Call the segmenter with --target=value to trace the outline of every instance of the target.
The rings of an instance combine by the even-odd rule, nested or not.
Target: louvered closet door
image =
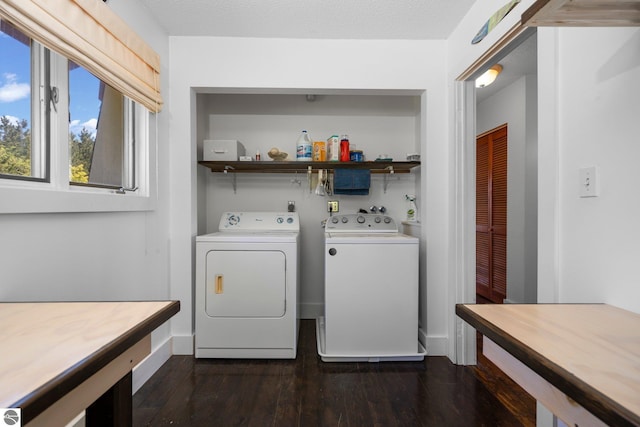
[[[476,166],[476,293],[496,303],[502,303],[506,297],[507,247],[507,127],[503,126],[477,138]]]

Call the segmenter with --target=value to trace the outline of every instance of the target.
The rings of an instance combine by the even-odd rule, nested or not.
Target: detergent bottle
[[[312,143],[311,139],[306,130],[303,130],[302,133],[298,139],[296,149],[296,160],[301,161],[312,161]]]

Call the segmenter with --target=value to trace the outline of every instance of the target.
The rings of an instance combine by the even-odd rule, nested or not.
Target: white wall
[[[640,194],[636,185],[640,177],[640,169],[637,165],[640,153],[640,28],[605,28],[579,29],[556,29],[557,63],[556,85],[557,89],[558,202],[558,302],[605,302],[640,313],[640,272],[636,266],[640,256]],[[599,198],[578,198],[578,169],[587,166],[598,167]],[[541,282],[540,287],[548,287],[547,283]],[[541,170],[548,166],[541,163]]]
[[[512,303],[535,303],[537,286],[537,254],[535,250],[537,239],[537,194],[534,187],[537,182],[537,136],[527,134],[528,127],[537,127],[536,114],[537,76],[524,76],[491,97],[478,104],[476,112],[476,128],[478,135],[507,123],[508,135],[508,145],[507,230],[507,300]],[[528,250],[532,245],[534,250]]]
[[[207,179],[205,172],[198,171],[196,150],[198,125],[196,118],[196,93],[208,90],[253,93],[304,93],[391,90],[426,92],[421,99],[423,115],[416,124],[421,129],[419,146],[423,161],[419,187],[422,191],[421,208],[424,220],[431,225],[423,230],[423,238],[430,244],[426,255],[428,267],[426,276],[428,309],[424,323],[434,354],[442,354],[446,346],[446,303],[448,276],[448,189],[449,151],[446,141],[446,84],[443,67],[433,58],[444,58],[446,54],[443,41],[404,41],[306,40],[174,37],[170,39],[172,56],[171,83],[172,116],[171,120],[172,218],[171,230],[173,238],[171,257],[172,296],[181,299],[186,307],[193,299],[193,258],[194,238],[198,230],[198,217],[203,211],[197,206],[198,180]],[[183,351],[190,350],[193,328],[192,314],[183,311],[173,332],[184,343]],[[240,183],[239,194],[244,190]]]
[[[158,116],[157,160],[159,168],[157,210],[150,212],[24,214],[0,215],[0,301],[96,300],[138,300],[167,299],[169,295],[168,266],[168,171],[167,164],[168,106]],[[137,2],[122,0],[112,0],[107,4],[130,25],[162,56],[162,91],[167,102],[168,62],[168,39],[159,26],[149,18],[148,12]],[[152,335],[153,350],[167,343],[170,337],[169,326],[165,325]],[[156,135],[155,122],[153,126],[152,135]]]
[[[563,302],[567,303],[602,302],[640,313],[637,261],[640,250],[638,216],[640,201],[633,185],[639,174],[634,161],[638,155],[640,75],[640,30],[636,28],[540,28],[538,32],[538,73],[541,84],[539,88],[539,233],[538,302]],[[587,199],[578,197],[578,168],[596,165],[600,184],[600,197]],[[538,404],[538,416],[543,415],[548,420],[548,415]]]
[[[480,42],[476,44],[471,44],[472,39],[492,14],[502,7],[505,2],[501,0],[485,0],[480,2],[476,1],[447,40],[448,46],[448,69],[451,82],[460,75],[488,50],[506,33],[519,22],[523,12],[533,4],[535,0],[523,0]]]
[[[98,213],[94,214],[56,214],[0,215],[0,226],[2,238],[0,245],[0,257],[2,261],[3,282],[0,288],[0,299],[4,301],[77,300],[149,299],[166,294],[166,286],[160,290],[146,286],[147,260],[144,254],[147,244],[144,231],[146,213]]]

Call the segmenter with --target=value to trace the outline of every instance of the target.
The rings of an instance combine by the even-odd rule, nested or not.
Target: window
[[[64,107],[60,100],[60,85],[54,85],[50,80],[50,58],[57,62],[66,61],[63,57],[51,52],[30,39],[7,21],[1,20],[0,47],[3,58],[12,58],[0,63],[3,81],[0,91],[0,176],[4,178],[47,181],[48,175],[48,149],[51,143],[50,120],[57,114],[64,116],[59,109]],[[69,183],[76,185],[121,189],[131,189],[135,187],[135,103],[72,61],[68,61],[68,109]]]
[[[72,184],[88,185],[100,187],[123,188],[131,189],[135,187],[135,132],[128,132],[127,129],[135,129],[135,104],[119,92],[103,82],[79,65],[69,61],[69,140],[70,180]]]
[[[94,75],[85,68],[31,39],[6,20],[0,18],[0,213],[19,212],[44,212],[145,210],[153,207],[155,199],[150,187],[155,184],[149,169],[155,156],[154,147],[149,141],[149,111]]]
[[[46,73],[46,51],[7,21],[0,19],[0,52],[3,59],[0,63],[0,177],[7,178],[44,180],[47,176],[47,140],[42,130],[46,129],[47,114],[40,114],[45,102],[40,102],[39,90],[33,88],[39,88]]]

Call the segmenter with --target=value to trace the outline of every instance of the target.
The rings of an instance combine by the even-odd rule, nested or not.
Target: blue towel
[[[366,169],[334,169],[334,177],[333,190],[334,194],[353,195],[368,195],[370,186],[370,170]]]

